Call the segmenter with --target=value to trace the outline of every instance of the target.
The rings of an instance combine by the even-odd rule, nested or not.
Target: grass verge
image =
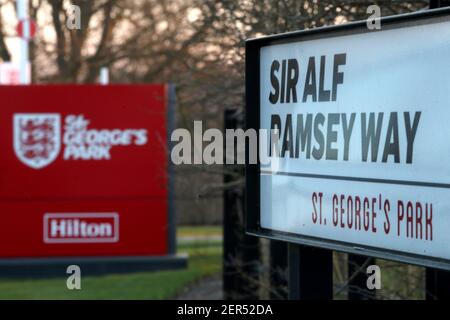
[[[0,279],[0,299],[169,299],[174,297],[186,286],[203,277],[217,273],[221,271],[222,251],[222,245],[220,241],[201,240],[187,243],[180,242],[178,246],[178,252],[189,254],[188,268],[183,270],[136,273],[93,277],[82,277],[81,290],[68,290],[66,286],[66,278],[40,279],[18,279],[12,280]],[[214,229],[215,235],[220,234],[220,228],[200,227],[198,231],[202,236],[206,233],[212,235]],[[185,234],[197,235],[195,227],[187,227]]]

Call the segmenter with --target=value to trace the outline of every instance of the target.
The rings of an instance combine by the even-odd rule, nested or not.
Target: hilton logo
[[[119,239],[119,217],[117,213],[49,213],[44,215],[44,243],[100,243],[117,242]]]

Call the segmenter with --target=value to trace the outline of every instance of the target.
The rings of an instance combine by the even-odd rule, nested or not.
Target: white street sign
[[[377,31],[363,30],[359,32],[337,31],[316,35],[300,34],[264,42],[259,49],[259,121],[261,129],[279,129],[279,135],[265,141],[268,151],[260,166],[259,186],[260,196],[259,223],[261,230],[268,230],[305,243],[310,240],[322,240],[327,248],[331,242],[352,252],[359,251],[389,253],[390,258],[398,255],[448,262],[450,256],[450,16],[442,17],[386,26]]]

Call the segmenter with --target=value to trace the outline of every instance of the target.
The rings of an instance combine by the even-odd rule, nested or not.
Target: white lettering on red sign
[[[117,213],[50,213],[44,215],[44,243],[88,243],[111,242],[117,242],[119,239],[119,217]]]
[[[89,127],[90,121],[82,115],[66,115],[64,129],[61,140],[61,114],[37,114],[14,114],[14,148],[17,158],[28,166],[35,169],[40,169],[50,164],[58,157],[62,144],[64,148],[63,155],[64,160],[111,160],[111,149],[116,146],[144,146],[148,141],[146,129],[92,129]]]

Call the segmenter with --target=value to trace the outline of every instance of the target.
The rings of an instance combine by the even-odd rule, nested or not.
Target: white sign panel
[[[348,243],[354,247],[379,248],[393,252],[450,260],[450,21],[441,20],[433,23],[416,24],[372,32],[339,35],[311,40],[301,40],[266,46],[260,48],[260,129],[278,130],[280,134],[267,138],[268,160],[260,166],[260,224],[262,228],[304,236]]]
[[[0,63],[0,85],[19,85],[20,83],[20,64],[16,62],[2,62],[4,63]],[[26,76],[29,82],[31,78],[31,65],[29,62],[26,67]]]

